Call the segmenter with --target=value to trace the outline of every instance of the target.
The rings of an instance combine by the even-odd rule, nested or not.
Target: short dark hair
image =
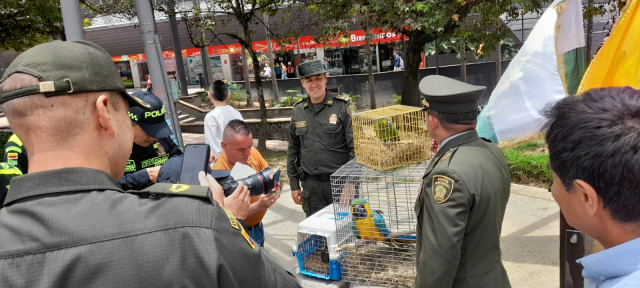
[[[447,130],[452,130],[454,124],[463,125],[476,125],[477,121],[478,111],[474,111],[461,113],[450,113],[440,112],[432,110],[428,110],[428,114],[433,116],[437,118],[440,122],[443,127]]]
[[[233,136],[239,135],[244,136],[248,136],[252,133],[249,127],[244,121],[236,119],[234,119],[229,122],[225,128],[223,134],[223,139],[228,139]]]
[[[214,99],[218,101],[225,101],[226,98],[228,94],[228,88],[225,82],[221,80],[215,80],[212,85],[210,89]]]
[[[589,90],[578,96],[564,98],[551,107],[547,106],[543,113],[547,120],[543,128],[546,133],[545,138],[549,149],[550,167],[559,178],[567,191],[571,191],[573,181],[579,179],[591,185],[602,200],[604,208],[609,211],[613,219],[621,223],[636,222],[640,220],[640,176],[640,91],[629,87],[616,87],[612,88],[601,88]]]

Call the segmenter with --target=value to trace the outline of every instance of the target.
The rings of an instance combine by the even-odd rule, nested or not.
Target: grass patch
[[[289,182],[287,171],[287,151],[270,151],[261,154],[268,164],[272,167],[278,167],[281,171],[280,179],[283,184],[285,183],[288,184]]]
[[[545,142],[541,134],[507,146],[502,148],[508,163],[511,175],[511,181],[514,183],[522,184],[544,188],[548,188],[551,184],[553,180],[552,173],[547,169],[549,160],[548,153]]]
[[[547,168],[549,160],[545,141],[541,135],[527,138],[523,140],[501,147],[506,157],[511,175],[511,181],[515,183],[544,188],[548,188],[551,184],[553,179],[552,174]],[[287,174],[287,153],[284,151],[270,151],[261,154],[271,167],[278,167],[281,171],[281,178],[283,183],[288,183],[289,181]]]
[[[134,84],[132,79],[126,79],[128,80],[123,80],[123,81],[125,88],[134,88]]]

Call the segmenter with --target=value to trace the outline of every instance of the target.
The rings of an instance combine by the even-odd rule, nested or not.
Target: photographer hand
[[[238,186],[234,192],[231,195],[224,199],[225,208],[233,212],[237,219],[246,219],[248,215],[250,202],[250,194],[248,188],[240,181],[238,181]]]
[[[274,193],[266,194],[261,195],[259,201],[261,208],[270,208],[277,200],[280,196],[281,192],[279,188],[275,188],[271,191],[274,191]]]
[[[198,176],[199,182],[201,186],[207,186],[212,193],[212,198],[223,208],[225,208],[224,202],[225,198],[223,189],[215,179],[211,175],[207,174],[203,171],[199,171]]]
[[[209,160],[208,164],[211,166],[215,163],[216,160],[217,162],[217,158],[218,158],[213,151],[210,151]]]
[[[146,168],[149,178],[152,183],[157,183],[157,179],[161,166],[156,166],[154,167]]]

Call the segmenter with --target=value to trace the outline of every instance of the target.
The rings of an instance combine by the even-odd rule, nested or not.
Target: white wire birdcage
[[[350,282],[381,287],[413,287],[416,272],[415,268],[416,236],[415,232],[417,219],[414,210],[415,202],[421,187],[422,179],[427,163],[423,162],[385,171],[377,170],[359,163],[355,160],[351,160],[331,175],[333,200],[336,217],[336,232],[338,239],[343,279]]]

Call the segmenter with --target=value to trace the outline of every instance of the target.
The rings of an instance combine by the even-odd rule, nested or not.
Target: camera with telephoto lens
[[[234,192],[238,185],[237,181],[241,181],[244,185],[248,187],[251,196],[256,196],[262,194],[269,194],[279,180],[280,170],[268,168],[264,169],[256,172],[257,173],[242,179],[236,180],[231,176],[216,178],[216,180],[222,187],[224,191],[224,195],[227,197]],[[269,177],[273,174],[273,177]]]

